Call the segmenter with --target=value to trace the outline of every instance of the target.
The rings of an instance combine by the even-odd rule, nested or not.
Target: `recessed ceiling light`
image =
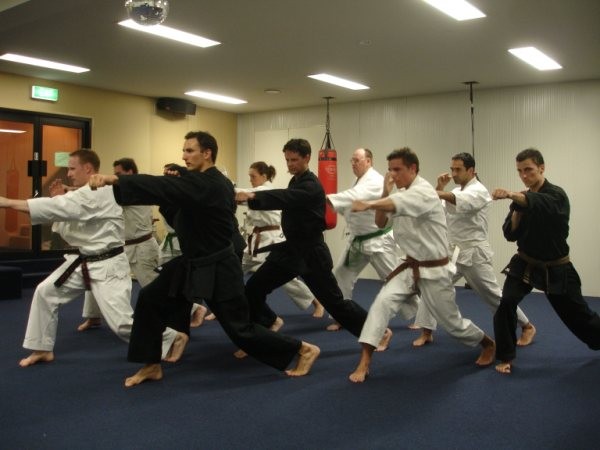
[[[221,95],[202,91],[195,90],[193,91],[189,91],[184,94],[188,95],[214,101],[223,103],[234,104],[243,104],[247,103],[247,101],[231,97]]]
[[[521,48],[515,48],[507,50],[512,54],[541,71],[562,69],[562,66],[539,50],[534,47],[525,47]]]
[[[281,92],[281,90],[277,89],[266,89],[263,91],[267,94],[274,95],[280,94]]]
[[[31,57],[15,54],[10,53],[6,53],[0,57],[3,60],[26,64],[31,65],[65,71],[77,73],[81,73],[89,71],[91,69],[65,64]]]
[[[368,86],[324,73],[311,75],[307,77],[339,86],[349,89],[354,90],[359,90],[370,89]]]
[[[141,25],[130,19],[117,23],[120,25],[131,29],[148,33],[165,38],[192,45],[204,48],[222,44],[220,42],[169,27],[161,25]]]
[[[27,132],[23,130],[7,129],[0,129],[0,133],[8,133],[19,134]]]
[[[422,0],[430,5],[459,21],[470,20],[485,17],[487,16],[485,14],[465,0]]]

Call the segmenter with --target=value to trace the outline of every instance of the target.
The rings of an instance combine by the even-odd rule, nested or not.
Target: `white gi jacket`
[[[354,237],[369,234],[380,230],[375,223],[375,211],[371,210],[360,212],[351,212],[351,205],[354,200],[361,200],[366,201],[375,200],[381,198],[384,177],[371,166],[364,175],[357,180],[352,188],[343,191],[339,193],[326,195],[336,212],[343,214],[347,224],[349,232],[347,248],[351,245]],[[371,238],[361,242],[360,251],[364,254],[370,254],[386,250],[384,243],[384,235]]]
[[[407,255],[419,261],[439,260],[448,256],[448,249],[447,230],[445,213],[436,191],[431,184],[418,175],[409,187],[395,192],[388,197],[394,204],[396,212],[392,214],[394,235],[397,244],[405,251]],[[419,268],[421,278],[434,280],[444,276],[449,276],[450,264],[444,266]],[[401,272],[398,276],[405,277],[408,284],[406,293],[410,293],[412,284],[412,273],[410,269]]]
[[[448,225],[448,235],[451,254],[457,245],[461,251],[458,255],[457,263],[468,266],[481,262],[481,256],[490,261],[493,254],[488,242],[488,212],[491,206],[492,198],[485,186],[474,177],[465,186],[463,190],[459,185],[451,191],[455,195],[456,205],[449,202],[443,201]],[[479,248],[484,254],[479,255],[474,248]]]

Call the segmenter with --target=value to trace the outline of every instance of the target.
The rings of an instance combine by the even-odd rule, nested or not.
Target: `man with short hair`
[[[495,311],[500,303],[502,291],[497,281],[492,263],[492,252],[488,240],[488,214],[492,201],[489,192],[479,180],[475,171],[475,160],[470,153],[458,153],[451,158],[451,174],[446,172],[438,177],[436,190],[443,204],[446,215],[448,229],[449,253],[459,252],[456,262],[457,270],[452,279],[453,285],[463,276],[472,289]],[[433,340],[432,333],[436,326],[436,322],[423,304],[417,313],[416,325],[422,327],[422,335],[413,342],[413,346],[421,346]],[[536,332],[535,328],[520,308],[517,309],[518,322],[522,330],[521,336],[516,345],[525,346],[531,343]],[[450,192],[444,190],[451,178],[457,186]]]
[[[403,262],[387,276],[386,282],[373,302],[359,339],[362,345],[361,357],[358,365],[349,378],[354,383],[364,382],[368,376],[372,355],[385,332],[390,319],[395,315],[408,318],[415,313],[417,307],[416,294],[420,292],[421,299],[433,316],[449,334],[468,346],[480,345],[482,349],[476,364],[482,366],[491,364],[494,359],[494,341],[469,320],[462,317],[455,301],[455,291],[452,282],[452,270],[448,255],[447,229],[444,211],[435,190],[426,180],[419,176],[419,159],[413,151],[405,147],[388,154],[388,171],[385,176],[382,198],[378,200],[352,202],[352,211],[376,210],[375,220],[378,226],[384,228],[393,220],[394,236],[406,252]]]
[[[273,290],[300,275],[315,296],[338,323],[356,336],[360,334],[367,312],[352,300],[345,300],[332,272],[332,258],[324,239],[326,198],[323,188],[317,177],[309,169],[311,154],[310,144],[304,139],[290,139],[283,148],[288,170],[292,176],[287,189],[276,189],[251,192],[238,192],[235,199],[241,202],[248,202],[249,208],[259,210],[282,210],[281,225],[286,240],[268,247],[270,252],[265,262],[246,282],[246,293],[254,320],[268,328],[275,323],[277,316],[266,303],[266,298]]]
[[[32,224],[53,223],[53,231],[58,232],[66,242],[79,250],[79,254],[66,254],[64,263],[38,285],[34,292],[23,347],[34,351],[31,355],[19,362],[23,368],[40,362],[54,361],[54,347],[56,339],[59,307],[73,300],[87,290],[92,292],[97,300],[98,305],[110,328],[123,340],[128,341],[132,322],[132,309],[130,304],[131,284],[129,264],[123,249],[124,242],[123,238],[124,222],[121,206],[117,205],[109,188],[93,192],[87,184],[90,177],[98,171],[100,164],[97,154],[91,150],[82,149],[70,153],[67,176],[76,190],[66,192],[61,180],[57,179],[50,187],[51,198],[37,198],[26,200],[11,200],[0,197],[0,207],[8,207],[30,214]]]
[[[179,239],[183,254],[164,265],[158,277],[140,291],[136,306],[128,357],[130,361],[144,363],[143,367],[125,381],[125,386],[130,387],[148,380],[157,380],[163,377],[160,348],[160,335],[169,322],[176,324],[179,331],[188,324],[191,305],[194,300],[204,300],[208,305],[231,340],[246,353],[279,370],[283,370],[298,356],[296,367],[285,372],[290,376],[303,376],[309,372],[320,351],[318,347],[274,332],[251,321],[248,304],[244,296],[243,276],[240,259],[235,253],[232,241],[236,225],[234,218],[235,204],[233,184],[215,167],[218,150],[216,139],[207,132],[199,131],[186,134],[183,146],[183,157],[188,170],[174,171],[173,176],[129,175],[95,175],[90,182],[92,188],[112,184],[115,198],[121,204],[158,204],[162,215],[174,229]],[[188,341],[186,333],[179,332],[180,340],[172,352],[173,358],[180,358]]]
[[[351,160],[352,169],[356,179],[352,187],[341,192],[327,195],[327,200],[336,212],[344,215],[348,230],[346,247],[333,270],[334,275],[343,294],[345,299],[352,299],[353,289],[360,273],[370,263],[382,281],[398,264],[398,258],[391,226],[379,230],[374,221],[375,211],[351,212],[351,205],[354,200],[375,200],[381,197],[383,182],[383,176],[372,167],[373,154],[369,149],[359,148],[353,152]],[[336,322],[326,327],[330,331],[337,331],[340,327]]]
[[[155,279],[158,274],[156,270],[159,265],[159,246],[153,234],[153,226],[152,207],[148,205],[133,205],[123,207],[123,214],[125,222],[125,251],[131,268],[131,272],[142,288]],[[82,315],[86,320],[77,327],[78,331],[82,331],[99,326],[101,322],[101,312],[91,292],[86,292]],[[129,175],[138,174],[137,163],[131,158],[122,158],[113,162],[113,170],[115,175]],[[192,317],[193,324],[199,321],[200,325],[206,312],[206,307],[200,305]]]
[[[501,188],[493,190],[492,196],[494,200],[507,199],[513,200],[503,226],[504,237],[511,242],[516,241],[518,249],[503,272],[506,276],[500,304],[494,316],[494,330],[497,341],[496,358],[501,362],[495,366],[497,371],[504,374],[511,373],[512,363],[516,356],[516,343],[517,306],[533,288],[543,291],[557,314],[573,334],[593,350],[600,350],[600,316],[589,308],[581,293],[581,282],[578,274],[570,260],[567,239],[569,232],[570,202],[563,189],[546,180],[544,158],[539,150],[530,148],[520,152],[516,157],[516,168],[526,190],[519,193]]]

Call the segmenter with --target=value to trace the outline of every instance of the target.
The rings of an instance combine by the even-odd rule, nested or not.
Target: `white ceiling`
[[[204,107],[242,113],[324,104],[324,96],[335,96],[335,103],[464,90],[464,81],[479,81],[476,89],[591,79],[600,79],[600,0],[471,0],[488,17],[471,21],[457,22],[418,0],[170,0],[170,13],[164,24],[220,41],[222,45],[204,49],[168,41],[118,26],[117,22],[127,18],[123,0],[0,0],[0,53],[12,52],[88,67],[92,71],[79,75],[0,61],[0,71],[145,96],[186,98],[183,92],[194,89],[210,91],[247,100],[248,104],[233,106],[189,98]],[[564,68],[557,71],[539,72],[507,53],[507,48],[534,45],[557,60]],[[368,91],[351,91],[308,79],[307,74],[326,72],[371,86]],[[264,89],[280,89],[280,95],[267,95]]]

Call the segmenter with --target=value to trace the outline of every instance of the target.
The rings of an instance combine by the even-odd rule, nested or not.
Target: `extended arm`
[[[28,204],[26,200],[14,199],[9,199],[4,197],[0,197],[0,208],[12,209],[23,212],[29,213],[29,208]]]

